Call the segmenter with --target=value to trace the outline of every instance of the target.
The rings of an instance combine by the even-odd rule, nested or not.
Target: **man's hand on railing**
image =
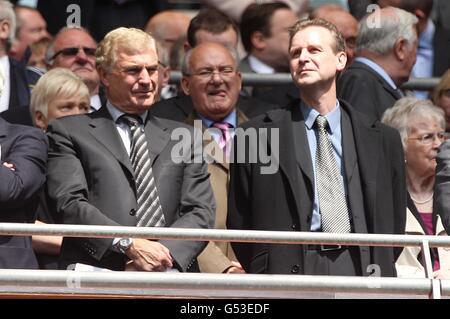
[[[152,241],[145,239],[141,239],[135,238],[131,247],[126,251],[126,255],[131,259],[132,263],[129,263],[126,270],[139,271],[165,271],[173,266],[172,262],[172,258],[169,250],[164,246],[158,242]]]
[[[227,269],[226,272],[227,273],[245,273],[245,271],[239,262],[231,261],[232,265],[232,266]]]

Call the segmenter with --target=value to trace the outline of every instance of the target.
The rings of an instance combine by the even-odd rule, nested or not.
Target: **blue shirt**
[[[417,58],[416,62],[413,67],[412,71],[411,76],[415,78],[428,78],[433,76],[434,47],[433,43],[435,31],[435,26],[431,19],[428,19],[427,25],[424,31],[420,34],[419,39],[417,54]],[[426,91],[414,91],[414,95],[418,98],[427,99],[429,93]]]
[[[319,210],[319,200],[317,188],[315,160],[317,147],[317,132],[314,126],[317,116],[321,114],[303,102],[301,102],[300,107],[304,118],[307,137],[313,166],[314,176],[314,196],[312,217],[311,224],[311,231],[321,231],[321,216]],[[344,176],[344,165],[342,159],[343,154],[342,151],[342,141],[341,118],[341,111],[339,101],[337,101],[335,109],[329,113],[325,115],[325,117],[329,123],[328,130],[329,137],[332,145],[334,155],[341,173],[340,179],[344,186],[345,195],[347,192],[347,185]]]
[[[231,125],[230,132],[231,138],[234,138],[235,130],[236,126],[237,128],[237,123],[236,110],[233,110],[230,114],[221,121],[219,122],[225,123],[229,123],[227,124]],[[219,129],[210,129],[212,130],[208,130],[208,131],[216,142],[219,143],[220,138],[222,133],[221,133]],[[198,115],[200,119],[201,119],[203,124],[206,128],[210,128],[213,123],[215,123],[215,121],[210,120],[199,114]]]

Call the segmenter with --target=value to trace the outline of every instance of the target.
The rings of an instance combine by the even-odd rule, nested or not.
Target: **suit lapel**
[[[308,178],[312,187],[314,184],[314,175],[311,156],[308,142],[306,133],[305,122],[302,114],[297,102],[297,105],[292,107],[292,115],[293,119],[292,124],[293,130],[294,148],[297,162],[299,166],[302,171]]]
[[[151,162],[152,167],[155,161],[166,146],[170,140],[170,136],[166,127],[162,124],[160,120],[155,118],[149,112],[147,118],[145,128],[145,132],[147,143],[150,152]]]
[[[93,114],[93,118],[90,124],[91,128],[90,132],[92,136],[109,150],[113,155],[129,172],[132,176],[134,174],[129,157],[118,133],[114,122],[108,112],[105,106],[101,108],[101,109]]]

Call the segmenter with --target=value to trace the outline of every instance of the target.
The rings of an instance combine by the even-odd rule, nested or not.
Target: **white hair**
[[[419,18],[404,10],[397,8],[388,8],[393,10],[394,16],[385,14],[381,14],[378,10],[371,14],[366,16],[361,20],[358,34],[356,42],[357,48],[356,47],[357,52],[364,49],[381,55],[386,55],[392,50],[396,42],[400,39],[405,39],[410,46],[417,40],[417,34],[414,30]]]
[[[13,43],[15,39],[16,29],[16,16],[14,11],[13,6],[9,1],[5,0],[0,0],[0,21],[4,20],[8,20],[10,24],[10,28],[8,42],[9,40],[9,45]]]

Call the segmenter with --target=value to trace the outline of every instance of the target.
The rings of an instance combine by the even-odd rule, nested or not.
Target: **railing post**
[[[430,252],[430,248],[428,240],[423,240],[422,243],[421,247],[422,251],[422,257],[425,273],[426,278],[430,279],[432,284],[431,287],[430,298],[433,299],[441,299],[441,289],[440,280],[434,279],[433,270],[433,266]]]

